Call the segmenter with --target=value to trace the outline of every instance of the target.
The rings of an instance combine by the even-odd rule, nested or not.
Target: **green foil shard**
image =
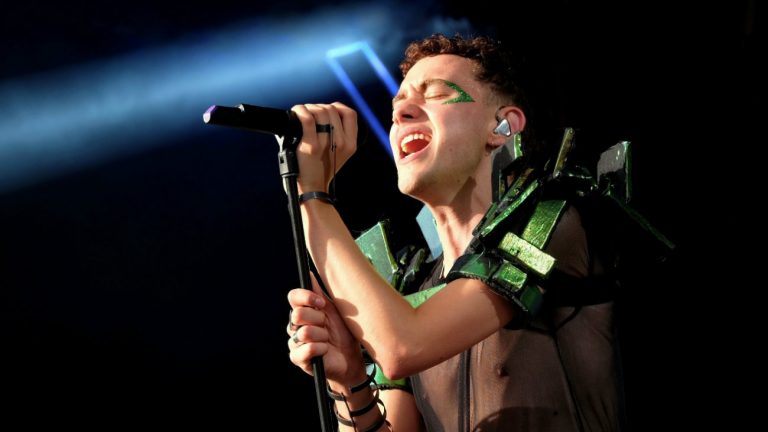
[[[359,236],[355,241],[360,249],[379,274],[386,280],[389,285],[394,287],[398,286],[400,274],[398,265],[392,253],[388,242],[386,224],[383,222],[379,222]]]
[[[565,208],[566,204],[565,200],[547,200],[539,203],[536,208],[529,222],[523,231],[522,238],[523,239],[538,249],[543,249],[551,236],[562,212]]]
[[[521,206],[524,201],[531,196],[538,187],[539,183],[534,181],[521,193],[514,198],[509,204],[502,208],[501,205],[506,204],[504,201],[492,209],[499,212],[493,218],[493,219],[484,224],[480,231],[480,237],[487,237],[502,224],[502,222],[506,219]]]
[[[506,292],[511,295],[517,294],[523,287],[527,280],[528,275],[510,263],[505,261],[503,261],[496,271],[490,276],[489,280],[496,283],[498,285],[504,287]]]
[[[621,141],[600,154],[597,166],[597,176],[598,182],[605,189],[617,198],[621,199],[625,204],[631,202],[632,192],[632,170],[631,143],[627,141]]]
[[[428,289],[412,293],[403,297],[411,304],[412,307],[417,308],[422,304],[429,298],[445,287],[446,286],[445,282]]]
[[[555,265],[555,259],[527,241],[510,232],[504,236],[498,246],[498,250],[507,258],[518,262],[541,277],[546,277]]]
[[[383,389],[402,389],[408,391],[410,391],[408,383],[406,378],[402,378],[397,380],[393,380],[389,378],[382,372],[381,367],[377,367],[374,379],[377,387]]]
[[[450,281],[460,278],[470,278],[479,280],[488,285],[498,294],[518,305],[525,314],[532,315],[537,313],[541,304],[541,294],[535,286],[528,286],[528,275],[514,265],[503,259],[486,255],[474,254],[465,254],[458,259],[446,278]]]

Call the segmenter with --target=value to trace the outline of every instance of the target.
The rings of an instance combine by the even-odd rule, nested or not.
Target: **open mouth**
[[[422,150],[429,145],[431,138],[430,136],[423,133],[413,133],[403,137],[400,143],[401,158],[406,158]]]

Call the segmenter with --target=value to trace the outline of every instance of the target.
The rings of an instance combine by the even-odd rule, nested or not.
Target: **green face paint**
[[[468,94],[458,85],[452,82],[444,80],[441,80],[448,86],[459,93],[459,96],[449,100],[442,103],[445,104],[449,104],[465,102],[475,102],[473,98]]]

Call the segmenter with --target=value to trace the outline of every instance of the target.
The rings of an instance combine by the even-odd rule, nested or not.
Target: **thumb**
[[[323,305],[317,305],[321,308],[325,306],[325,302],[330,300],[329,296],[321,286],[314,273],[310,271],[311,286],[312,284],[312,291],[319,296],[319,300],[323,302]]]

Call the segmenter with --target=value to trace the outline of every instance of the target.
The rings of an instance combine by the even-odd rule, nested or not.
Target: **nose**
[[[408,99],[405,99],[398,102],[393,109],[393,123],[398,125],[406,121],[418,119],[423,112],[419,106]]]

